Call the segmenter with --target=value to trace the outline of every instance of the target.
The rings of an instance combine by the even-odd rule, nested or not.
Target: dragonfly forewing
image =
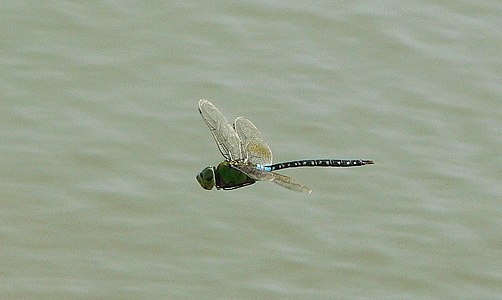
[[[253,179],[261,181],[271,181],[285,188],[295,191],[309,194],[313,191],[311,189],[292,178],[281,174],[257,169],[255,165],[240,163],[231,164],[231,166],[243,172],[247,175]]]
[[[224,116],[212,103],[202,98],[199,102],[199,111],[202,117],[209,128],[213,136],[220,151],[227,161],[239,160],[244,158],[243,148],[242,148],[240,139],[237,133]]]
[[[272,153],[270,148],[267,143],[263,139],[261,134],[254,124],[249,120],[243,117],[238,117],[234,122],[234,128],[238,135],[241,141],[244,152],[244,156],[247,157],[249,162],[253,164],[268,165],[272,164]]]

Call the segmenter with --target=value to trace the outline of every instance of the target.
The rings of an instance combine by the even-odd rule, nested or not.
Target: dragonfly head
[[[205,168],[195,177],[203,189],[210,190],[215,186],[215,168],[210,166],[209,166]]]

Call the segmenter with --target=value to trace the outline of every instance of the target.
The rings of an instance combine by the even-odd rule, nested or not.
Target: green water
[[[502,156],[502,74],[502,4],[486,1],[470,3],[449,1],[438,4],[415,1],[370,3],[297,1],[285,4],[279,1],[243,2],[226,1],[142,2],[120,1],[5,1],[0,4],[0,208],[0,299],[389,299],[493,299],[502,296]],[[373,159],[376,165],[350,169],[298,169],[281,171],[314,189],[311,195],[296,194],[272,184],[259,183],[233,191],[205,191],[200,188],[194,177],[203,168],[223,160],[196,108],[199,98],[209,99],[231,120],[242,114],[254,122],[272,149],[275,162],[316,157]]]

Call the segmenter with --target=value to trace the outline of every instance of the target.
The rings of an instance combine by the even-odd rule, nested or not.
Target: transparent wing
[[[249,162],[253,164],[269,165],[272,164],[272,153],[270,148],[266,142],[262,138],[261,134],[254,124],[246,118],[242,117],[238,117],[234,122],[234,128],[238,135],[241,141],[244,152],[244,157],[247,157]]]
[[[221,112],[210,102],[204,99],[201,99],[198,104],[199,112],[209,128],[221,153],[227,161],[235,161],[245,157],[243,152],[240,139],[238,135]]]
[[[285,188],[298,192],[306,193],[310,194],[312,191],[311,189],[292,178],[278,173],[264,171],[258,169],[254,166],[249,164],[242,164],[238,163],[236,164],[231,164],[231,166],[243,172],[247,175],[253,179],[261,181],[271,181]]]

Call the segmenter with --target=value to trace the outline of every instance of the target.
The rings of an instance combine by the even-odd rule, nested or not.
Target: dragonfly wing
[[[285,188],[298,192],[310,194],[312,191],[310,188],[300,183],[294,179],[290,177],[277,173],[272,172],[268,172],[274,174],[274,178],[272,181],[277,184]]]
[[[205,99],[201,99],[198,104],[199,112],[209,128],[221,153],[227,161],[232,161],[244,158],[244,154],[242,150],[241,141],[237,133],[224,116],[212,103]]]
[[[249,120],[243,117],[238,117],[234,122],[234,128],[238,135],[240,139],[242,144],[241,146],[244,151],[244,156],[247,157],[249,162],[253,164],[269,165],[272,164],[272,153],[270,148],[266,142],[262,138],[261,134],[254,124]]]
[[[257,169],[256,167],[250,164],[242,164],[231,164],[231,166],[243,172],[247,175],[253,179],[261,181],[271,181],[285,188],[298,192],[306,193],[310,194],[312,191],[311,189],[292,178],[281,174]]]

